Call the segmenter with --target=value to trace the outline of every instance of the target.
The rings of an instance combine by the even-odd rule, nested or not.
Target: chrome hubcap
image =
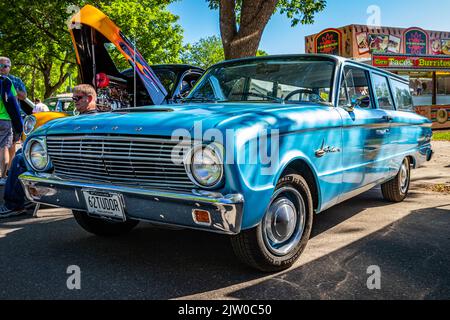
[[[301,195],[296,189],[288,187],[279,190],[275,193],[270,204],[263,222],[263,236],[267,247],[273,254],[282,256],[288,254],[300,241],[304,231],[304,226],[306,214],[305,204]]]
[[[407,165],[404,161],[403,163],[400,170],[400,185],[401,191],[402,193],[406,193],[409,183],[409,177]]]

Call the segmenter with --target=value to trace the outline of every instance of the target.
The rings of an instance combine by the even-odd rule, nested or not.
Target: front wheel
[[[88,232],[99,236],[108,237],[120,236],[129,232],[133,229],[138,225],[139,221],[135,220],[128,220],[124,222],[112,222],[104,220],[97,218],[90,217],[86,212],[80,211],[73,211],[73,214],[77,222],[82,228]]]
[[[408,158],[405,158],[402,163],[401,167],[398,173],[395,178],[381,185],[382,194],[385,200],[393,202],[402,202],[406,198],[409,191],[410,183],[410,172],[411,174],[410,162]]]
[[[239,234],[231,238],[232,246],[236,255],[241,261],[250,266],[264,272],[277,272],[290,268],[296,261],[304,250],[309,239],[312,227],[313,217],[313,203],[311,193],[307,183],[302,176],[295,174],[290,174],[283,177],[279,182],[263,219],[259,225],[252,229],[243,231]]]

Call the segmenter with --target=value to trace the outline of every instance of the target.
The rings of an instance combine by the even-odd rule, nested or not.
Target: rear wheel
[[[88,232],[99,236],[108,237],[119,236],[128,233],[138,225],[140,221],[134,220],[128,220],[124,222],[114,222],[91,217],[85,212],[81,211],[73,211],[73,214],[77,222],[82,228]]]
[[[381,185],[382,192],[384,199],[393,202],[401,202],[407,197],[410,185],[410,174],[411,170],[410,166],[410,162],[408,158],[405,158],[402,163],[401,167],[398,173],[395,178]]]
[[[234,251],[238,258],[244,263],[264,272],[275,272],[285,270],[292,266],[299,257],[305,248],[310,236],[313,218],[313,203],[311,194],[308,185],[302,176],[294,174],[290,174],[283,177],[279,182],[263,219],[259,225],[252,229],[244,231],[237,235],[231,238]]]

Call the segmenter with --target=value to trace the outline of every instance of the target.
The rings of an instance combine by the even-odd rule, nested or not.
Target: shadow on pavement
[[[13,219],[0,221],[0,228],[6,230],[6,236],[0,239],[1,264],[0,283],[0,299],[171,299],[203,293],[267,277],[240,264],[233,254],[228,237],[195,231],[175,231],[159,229],[145,223],[128,235],[120,238],[106,239],[93,236],[80,229],[74,220],[66,215],[43,220],[33,220]],[[433,237],[433,243],[426,238],[428,234],[448,235],[450,227],[449,211],[437,207],[418,211],[388,227],[348,246],[291,271],[275,276],[270,280],[233,292],[231,298],[256,299],[298,299],[321,298],[331,299],[374,298],[450,298],[450,277],[448,273],[450,242],[448,238]],[[377,188],[338,206],[316,217],[312,238],[357,215],[368,208],[385,206]],[[378,292],[369,291],[366,287],[366,270],[369,265],[380,265],[383,275],[382,290]],[[65,285],[69,275],[65,272],[70,265],[80,266],[82,274],[82,290],[70,292]],[[348,229],[342,232],[354,232],[359,230]],[[48,217],[47,210],[39,213]]]
[[[280,297],[284,299],[448,299],[450,295],[450,275],[448,266],[450,265],[450,236],[448,232],[450,228],[450,210],[446,207],[435,207],[414,211],[406,217],[383,229],[332,253],[309,263],[298,268],[276,276],[260,284],[236,291],[229,296],[233,298],[252,299],[272,299]],[[367,279],[371,276],[367,272],[367,267],[377,265],[381,270],[381,290],[368,290],[367,285]]]

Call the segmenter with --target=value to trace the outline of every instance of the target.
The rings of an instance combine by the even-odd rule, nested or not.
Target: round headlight
[[[200,187],[207,188],[215,188],[221,183],[223,176],[223,166],[220,155],[217,149],[211,146],[203,146],[194,148],[188,157],[186,164],[186,169],[191,180]]]
[[[24,134],[28,136],[34,129],[37,121],[35,116],[31,115],[25,117],[23,128],[24,126]]]
[[[32,167],[37,171],[41,171],[45,170],[49,162],[47,151],[44,142],[40,140],[33,140],[29,142],[30,144],[28,156],[29,161]]]

